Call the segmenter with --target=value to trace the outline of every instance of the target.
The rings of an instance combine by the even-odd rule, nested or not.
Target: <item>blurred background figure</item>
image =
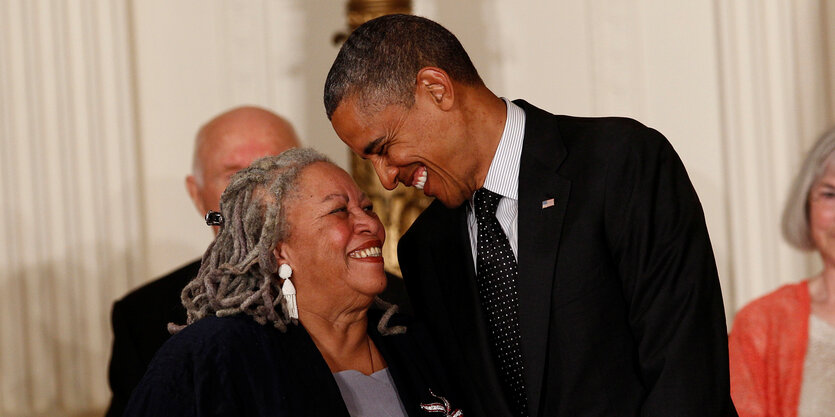
[[[285,119],[263,108],[246,106],[232,109],[217,116],[200,128],[195,139],[192,173],[186,177],[186,188],[201,218],[208,210],[219,211],[220,196],[234,174],[260,157],[278,154],[287,149],[300,146],[292,126]],[[200,266],[200,258],[131,292],[113,304],[112,321],[114,335],[113,348],[109,368],[109,383],[113,394],[107,416],[121,416],[132,391],[136,386],[157,350],[170,336],[166,327],[169,322],[184,323],[186,319],[186,312],[180,301],[180,294],[185,285],[196,276]],[[215,235],[218,227],[213,227]]]
[[[738,313],[729,337],[732,397],[740,416],[831,416],[835,407],[835,296],[835,127],[824,134],[810,150],[793,183],[783,212],[782,229],[785,239],[793,246],[801,250],[818,252],[824,268],[819,273],[798,283],[784,285],[775,291],[751,302]]]

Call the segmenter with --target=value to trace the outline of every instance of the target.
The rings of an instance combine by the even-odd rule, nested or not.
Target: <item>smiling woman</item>
[[[823,135],[808,153],[791,189],[783,215],[783,234],[788,242],[799,249],[818,252],[824,268],[819,273],[800,282],[786,285],[748,304],[737,314],[729,339],[731,390],[734,402],[740,416],[768,415],[777,416],[819,416],[830,415],[835,407],[835,387],[832,383],[835,359],[835,127]]]
[[[329,321],[342,320],[345,309],[364,313],[363,307],[369,305],[386,287],[386,278],[380,253],[385,235],[382,225],[374,213],[371,203],[344,170],[330,163],[315,163],[305,169],[304,175],[298,180],[297,191],[289,198],[286,216],[288,225],[298,225],[274,250],[278,263],[290,265],[293,269],[293,280],[298,290],[300,319],[309,313],[311,321],[325,318]]]
[[[438,365],[435,350],[424,335],[421,325],[396,314],[397,307],[376,297],[387,287],[381,250],[386,234],[370,202],[345,171],[311,149],[293,149],[274,157],[263,158],[236,174],[221,197],[220,231],[204,255],[199,275],[183,289],[182,299],[189,316],[185,326],[169,325],[176,334],[158,353],[130,401],[126,415],[216,415],[219,409],[223,415],[309,415],[396,416],[419,415],[421,405],[438,401],[430,391],[452,399],[447,379]]]

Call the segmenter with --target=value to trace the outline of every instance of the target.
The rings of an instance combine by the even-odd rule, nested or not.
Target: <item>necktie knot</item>
[[[501,195],[497,194],[485,188],[480,188],[475,193],[474,199],[476,215],[480,218],[482,216],[495,216],[495,215]]]

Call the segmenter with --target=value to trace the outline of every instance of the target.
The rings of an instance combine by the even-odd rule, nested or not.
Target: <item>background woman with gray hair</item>
[[[737,314],[729,339],[731,388],[732,398],[740,416],[831,416],[835,407],[835,296],[835,128],[823,135],[809,152],[793,184],[783,215],[783,233],[788,242],[799,249],[818,252],[822,258],[823,270],[818,274],[798,283],[786,285],[750,303]]]
[[[376,297],[387,286],[380,251],[386,234],[369,201],[346,172],[311,149],[293,149],[274,157],[262,158],[235,175],[221,197],[221,214],[213,217],[221,225],[219,233],[204,255],[200,272],[183,290],[182,300],[188,314],[187,326],[170,326],[176,334],[158,352],[128,404],[127,416],[241,416],[417,416],[426,408],[453,412],[444,400],[451,393],[432,349],[418,323],[405,324],[394,306]]]

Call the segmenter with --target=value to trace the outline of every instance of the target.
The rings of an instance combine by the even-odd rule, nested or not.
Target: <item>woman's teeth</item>
[[[427,180],[427,171],[424,169],[421,174],[417,181],[415,182],[414,187],[420,190],[424,188],[426,180]]]
[[[349,253],[349,257],[358,259],[370,257],[377,257],[381,256],[381,247],[372,247],[366,249],[355,251]]]

